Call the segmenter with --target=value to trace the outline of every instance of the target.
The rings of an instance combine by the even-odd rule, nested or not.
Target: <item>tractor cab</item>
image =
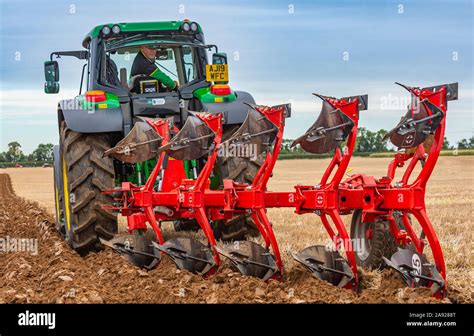
[[[181,21],[107,24],[95,27],[86,37],[83,42],[84,50],[53,52],[49,61],[45,62],[45,93],[57,93],[59,89],[59,66],[54,57],[73,56],[86,62],[83,67],[80,92],[75,99],[80,102],[79,107],[83,109],[108,109],[112,106],[120,108],[122,113],[123,134],[127,134],[133,124],[133,117],[138,116],[158,118],[173,116],[178,126],[183,125],[188,115],[188,111],[207,111],[213,113],[224,112],[226,125],[239,125],[244,121],[248,111],[248,104],[255,104],[253,97],[246,92],[232,90],[228,85],[228,71],[226,53],[219,53],[216,45],[209,45],[205,43],[201,26],[197,22]],[[155,52],[155,57],[147,57],[153,67],[170,81],[177,83],[176,87],[171,89],[150,73],[132,73],[133,64],[137,57],[144,57],[141,51],[143,47],[152,48]],[[212,62],[208,62],[210,51]]]
[[[124,38],[116,38],[106,42],[104,50],[105,54],[105,83],[114,87],[122,89],[130,96],[134,115],[153,117],[179,116],[182,108],[197,110],[202,108],[193,94],[195,89],[209,87],[210,83],[205,80],[205,67],[207,63],[206,46],[202,43],[194,43],[190,38],[176,38],[172,40],[163,36],[153,35],[134,35]],[[154,77],[149,73],[133,73],[133,66],[138,57],[150,63],[149,67],[154,68],[170,81],[176,83],[175,87],[171,89],[158,79]],[[143,47],[155,51],[154,59],[147,58],[141,51]]]

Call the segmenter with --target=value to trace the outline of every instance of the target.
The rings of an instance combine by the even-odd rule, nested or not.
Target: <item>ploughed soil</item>
[[[168,257],[164,257],[159,266],[151,271],[146,271],[133,266],[125,258],[108,249],[82,258],[72,250],[56,231],[53,216],[35,203],[27,201],[15,195],[8,174],[0,174],[0,243],[4,245],[0,253],[0,303],[439,303],[440,301],[433,298],[429,289],[425,288],[411,289],[406,287],[397,274],[390,270],[366,272],[360,274],[363,289],[357,294],[349,290],[338,288],[313,277],[306,271],[297,267],[287,270],[284,281],[271,281],[266,283],[258,279],[242,276],[226,265],[214,276],[208,279],[177,269]],[[30,251],[17,252],[5,251],[7,237],[11,241],[18,238],[37,239],[37,253]],[[463,301],[462,295],[455,293],[441,302]]]

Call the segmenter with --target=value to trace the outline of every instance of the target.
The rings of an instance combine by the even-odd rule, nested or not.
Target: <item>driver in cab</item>
[[[170,91],[176,89],[178,85],[177,81],[172,80],[168,75],[161,71],[155,63],[157,50],[150,46],[141,46],[139,51],[136,56],[133,62],[131,70],[131,74],[132,79],[134,76],[141,75],[147,76],[157,80],[167,89]]]

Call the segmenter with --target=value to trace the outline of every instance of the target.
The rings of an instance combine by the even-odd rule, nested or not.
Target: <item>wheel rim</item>
[[[353,238],[357,239],[358,244],[358,248],[356,251],[358,258],[363,261],[367,260],[370,254],[371,248],[371,239],[373,231],[372,223],[367,223],[359,222],[355,227],[354,232],[354,236]]]

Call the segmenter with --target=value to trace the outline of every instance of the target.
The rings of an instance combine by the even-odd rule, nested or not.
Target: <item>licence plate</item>
[[[207,64],[206,67],[206,81],[211,82],[228,82],[228,65],[226,64]]]

